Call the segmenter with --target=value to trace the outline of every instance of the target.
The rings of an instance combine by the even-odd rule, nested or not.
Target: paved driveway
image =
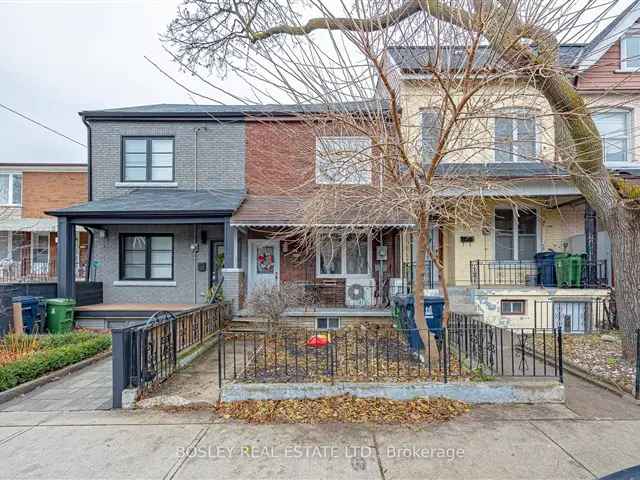
[[[59,379],[24,395],[7,402],[0,404],[0,411],[18,411],[29,412],[99,410],[110,409],[112,404],[112,390],[111,381],[112,377],[111,364],[111,356],[77,372]]]

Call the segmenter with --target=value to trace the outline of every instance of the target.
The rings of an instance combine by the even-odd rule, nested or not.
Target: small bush
[[[39,342],[42,349],[52,349],[64,346],[82,343],[105,335],[88,331],[73,331],[67,333],[43,335],[39,337]]]
[[[0,392],[35,379],[47,373],[84,360],[110,348],[111,344],[111,337],[107,335],[89,334],[93,337],[79,343],[72,342],[58,347],[36,352],[26,357],[0,367]],[[70,336],[66,341],[70,341]]]

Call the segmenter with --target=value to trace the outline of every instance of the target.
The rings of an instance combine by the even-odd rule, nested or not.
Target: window
[[[317,249],[317,257],[316,259],[318,276],[328,276],[332,277],[345,276],[365,276],[369,275],[369,262],[370,242],[368,236],[357,236],[352,234],[343,237],[335,236],[328,237],[321,242]]]
[[[525,300],[501,300],[501,313],[504,315],[525,315]]]
[[[518,209],[495,209],[495,259],[504,261],[513,260],[533,260],[534,256],[537,251],[537,217],[536,213],[530,210]]]
[[[17,206],[21,205],[22,195],[22,174],[0,174],[0,205],[12,205]]]
[[[501,162],[534,161],[536,152],[536,133],[535,118],[525,112],[519,112],[506,112],[501,116],[495,117],[495,162]]]
[[[430,162],[435,154],[441,133],[441,120],[439,112],[434,110],[426,110],[422,112],[422,138],[423,160],[425,163]]]
[[[170,137],[123,137],[123,174],[122,172],[123,181],[130,182],[170,182],[174,180],[174,139]]]
[[[597,113],[593,115],[593,118],[602,140],[603,150],[603,156],[605,163],[622,162],[628,161],[629,143],[629,112],[625,111],[608,111],[610,112]]]
[[[621,48],[621,70],[637,70],[640,66],[640,36],[630,36],[622,39]]]
[[[366,185],[371,183],[371,140],[366,137],[318,137],[316,143],[316,184],[339,184]]]
[[[173,236],[166,234],[160,235],[129,234],[121,236],[120,279],[125,280],[173,280]]]
[[[340,319],[337,317],[320,317],[316,319],[316,329],[321,330],[336,330],[340,328]]]
[[[33,266],[47,266],[49,262],[49,233],[32,233],[32,262]]]

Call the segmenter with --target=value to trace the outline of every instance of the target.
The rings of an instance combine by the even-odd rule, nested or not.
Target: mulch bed
[[[215,408],[216,412],[225,419],[235,419],[257,424],[274,423],[301,423],[310,424],[339,422],[348,423],[404,424],[444,422],[470,411],[470,406],[463,402],[441,398],[419,399],[408,401],[401,401],[378,398],[366,399],[346,395],[317,399],[243,401],[218,404]]]
[[[628,392],[632,392],[635,380],[635,362],[626,360],[622,354],[622,332],[611,331],[613,332],[583,335],[563,334],[563,357],[565,361],[590,373],[595,377],[609,381]]]
[[[253,349],[249,353],[245,367],[236,375],[236,382],[315,382],[349,381],[366,382],[370,381],[403,382],[420,380],[427,381],[442,381],[444,377],[443,365],[436,353],[430,361],[424,350],[418,352],[410,346],[404,335],[389,327],[364,328],[355,326],[330,333],[331,337],[331,345],[319,347],[306,346],[306,341],[316,332],[312,330],[296,329],[284,329],[255,338],[255,355]],[[461,367],[454,354],[450,354],[448,370],[451,377],[468,379],[473,373]]]

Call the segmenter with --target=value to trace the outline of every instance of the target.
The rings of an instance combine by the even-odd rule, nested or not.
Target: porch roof
[[[244,191],[234,190],[211,190],[199,191],[168,189],[147,189],[135,189],[126,195],[93,201],[45,213],[57,217],[66,217],[72,220],[84,218],[105,221],[112,219],[185,219],[200,219],[228,217],[239,207],[245,197]]]
[[[305,208],[308,208],[303,197],[285,196],[267,196],[249,195],[236,212],[231,216],[231,225],[252,227],[292,227],[309,225],[308,220],[305,222]],[[352,215],[352,211],[345,207],[343,216],[339,218],[324,218],[320,215],[315,217],[318,222],[315,226],[348,226],[360,225],[364,227],[378,226],[383,227],[414,227],[408,218],[393,218],[390,212],[388,218],[372,218],[371,223],[363,223],[364,218],[362,214]],[[348,220],[352,218],[361,218],[360,222],[356,224]]]

